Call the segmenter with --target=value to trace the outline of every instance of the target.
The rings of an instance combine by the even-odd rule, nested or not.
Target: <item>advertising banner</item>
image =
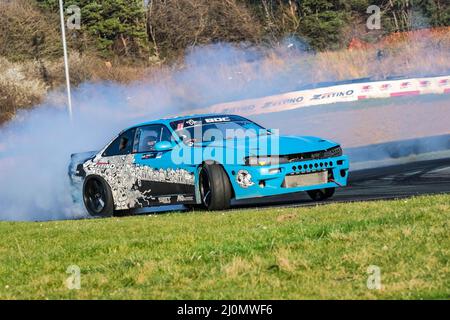
[[[356,101],[366,99],[386,98],[402,96],[429,94],[439,94],[450,93],[450,76],[435,77],[369,82],[346,84],[292,92],[260,98],[218,104],[202,109],[195,110],[194,113],[221,113],[245,115],[251,115],[284,111],[300,108],[335,103]]]

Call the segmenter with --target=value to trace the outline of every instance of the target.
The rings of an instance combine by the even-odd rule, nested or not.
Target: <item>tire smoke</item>
[[[193,50],[186,55],[184,68],[174,70],[162,70],[158,78],[146,79],[140,82],[127,85],[107,82],[97,83],[85,83],[73,90],[73,121],[69,120],[65,106],[64,89],[52,92],[44,103],[29,110],[19,112],[13,120],[0,128],[0,220],[30,221],[81,218],[86,216],[85,209],[77,206],[72,203],[67,170],[71,154],[81,152],[100,149],[124,128],[130,125],[155,119],[220,102],[239,99],[293,89],[300,84],[301,79],[293,81],[292,68],[287,67],[293,57],[303,54],[303,47],[299,42],[294,47],[283,45],[277,48],[270,49],[270,55],[263,49],[238,47],[224,44],[208,46]],[[272,65],[274,60],[284,61],[277,66]]]

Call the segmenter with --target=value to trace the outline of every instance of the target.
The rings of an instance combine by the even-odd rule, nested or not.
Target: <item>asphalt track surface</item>
[[[450,158],[431,160],[378,168],[368,169],[350,172],[348,186],[337,189],[335,195],[329,200],[318,202],[312,201],[305,192],[291,194],[282,196],[261,198],[256,200],[254,198],[251,203],[240,201],[234,203],[234,208],[250,208],[271,206],[280,207],[310,206],[312,205],[342,202],[348,202],[403,198],[412,196],[443,193],[450,193]]]

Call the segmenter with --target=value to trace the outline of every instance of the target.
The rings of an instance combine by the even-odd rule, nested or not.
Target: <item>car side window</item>
[[[132,129],[128,130],[122,134],[111,143],[104,152],[103,156],[107,157],[109,156],[122,155],[131,154],[133,150],[133,145],[136,129]]]
[[[133,152],[143,153],[144,152],[150,152],[155,151],[155,146],[157,142],[164,141],[171,141],[172,136],[168,128],[164,125],[150,125],[137,128],[136,136],[133,149]]]

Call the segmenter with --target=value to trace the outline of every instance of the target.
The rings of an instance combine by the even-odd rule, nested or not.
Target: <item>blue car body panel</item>
[[[237,200],[268,196],[280,195],[290,193],[304,191],[327,188],[332,188],[346,186],[349,164],[348,159],[345,155],[340,157],[310,161],[295,162],[287,164],[282,164],[271,166],[245,168],[251,175],[255,183],[251,186],[243,188],[237,183],[235,179],[231,179],[236,198]],[[333,171],[333,182],[321,184],[288,188],[283,188],[282,185],[286,175],[294,175],[312,173],[325,169],[324,163],[328,164],[326,168]],[[237,166],[223,166],[229,176],[243,167]],[[264,189],[259,186],[259,181],[265,181]],[[343,171],[343,176],[340,175]]]

